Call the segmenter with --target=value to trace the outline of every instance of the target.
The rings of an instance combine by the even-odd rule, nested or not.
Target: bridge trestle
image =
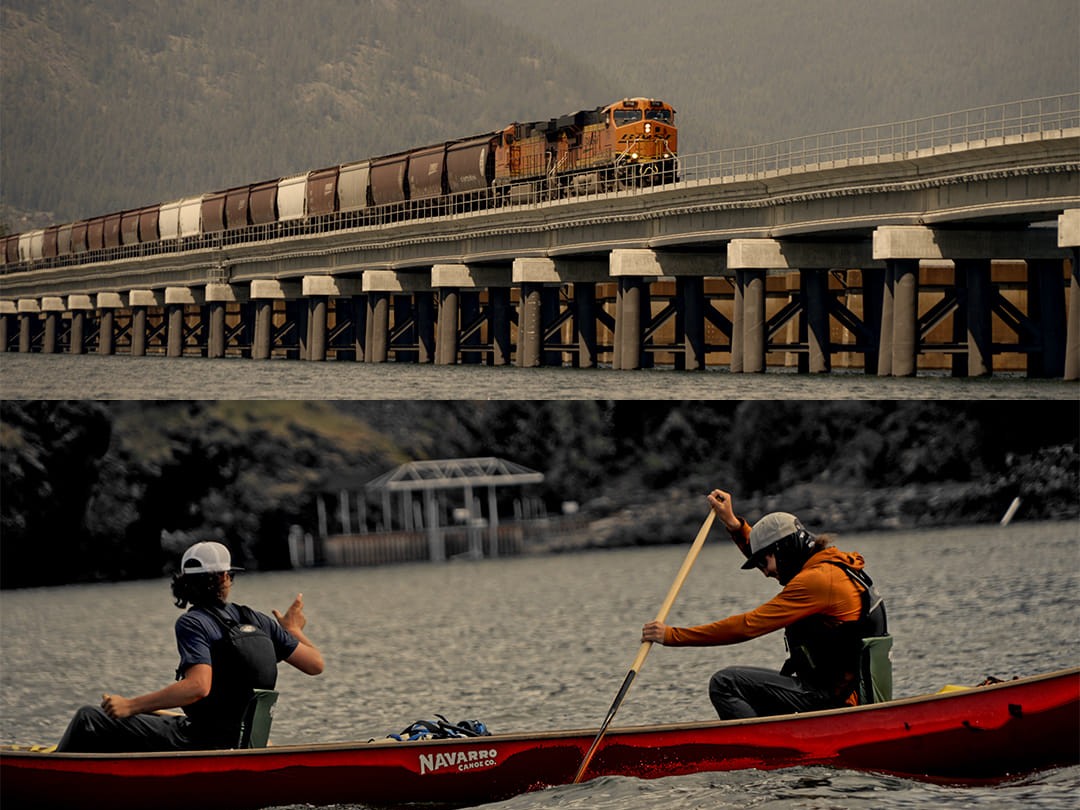
[[[19,352],[267,358],[490,365],[608,367],[620,371],[662,366],[685,371],[724,367],[735,373],[761,373],[781,365],[814,375],[851,367],[878,376],[913,376],[921,370],[945,370],[955,376],[988,376],[999,370],[1025,370],[1029,376],[1080,379],[1080,286],[1076,271],[1080,237],[1080,208],[1061,214],[1057,228],[967,229],[888,224],[857,236],[739,237],[693,250],[618,247],[565,257],[524,257],[509,261],[453,261],[394,269],[343,268],[305,272],[285,278],[209,279],[201,283],[0,300],[0,349]]]

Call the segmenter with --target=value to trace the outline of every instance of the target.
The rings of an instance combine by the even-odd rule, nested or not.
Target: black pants
[[[98,706],[83,706],[75,714],[57,747],[59,752],[104,753],[163,751],[201,748],[192,732],[190,720],[184,716],[141,714],[117,720],[111,718]]]
[[[710,698],[720,718],[724,720],[776,715],[833,708],[843,704],[831,691],[811,686],[794,677],[786,676],[768,669],[753,667],[729,667],[715,673],[710,680],[709,688]]]

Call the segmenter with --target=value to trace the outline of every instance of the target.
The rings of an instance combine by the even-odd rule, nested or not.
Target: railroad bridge
[[[344,361],[599,366],[630,370],[662,364],[685,370],[725,365],[733,372],[761,372],[778,363],[816,374],[847,366],[878,375],[909,376],[930,367],[972,377],[1007,368],[1039,376],[1080,378],[1080,98],[1080,93],[679,158],[678,175],[655,187],[594,191],[587,183],[571,184],[558,196],[464,200],[316,218],[282,227],[254,226],[200,240],[129,247],[15,266],[0,276],[0,345],[5,351],[340,360]]]

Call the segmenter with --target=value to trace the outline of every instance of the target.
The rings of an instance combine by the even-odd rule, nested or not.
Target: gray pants
[[[811,686],[797,678],[783,675],[768,669],[753,667],[730,667],[716,672],[710,680],[709,689],[710,698],[721,720],[777,715],[834,708],[843,704],[831,691]]]
[[[198,747],[191,733],[190,722],[186,717],[169,715],[141,714],[118,720],[110,718],[99,706],[84,706],[76,712],[58,745],[57,752],[104,753],[186,750]]]

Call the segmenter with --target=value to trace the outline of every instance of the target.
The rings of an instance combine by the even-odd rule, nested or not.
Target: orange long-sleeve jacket
[[[857,570],[863,569],[865,564],[862,555],[829,547],[811,556],[804,566],[776,596],[753,610],[708,624],[691,627],[667,627],[663,644],[671,646],[703,646],[733,644],[755,638],[786,627],[809,616],[821,614],[836,622],[857,621],[861,616],[862,602],[859,590],[843,570],[832,562],[840,562]]]

